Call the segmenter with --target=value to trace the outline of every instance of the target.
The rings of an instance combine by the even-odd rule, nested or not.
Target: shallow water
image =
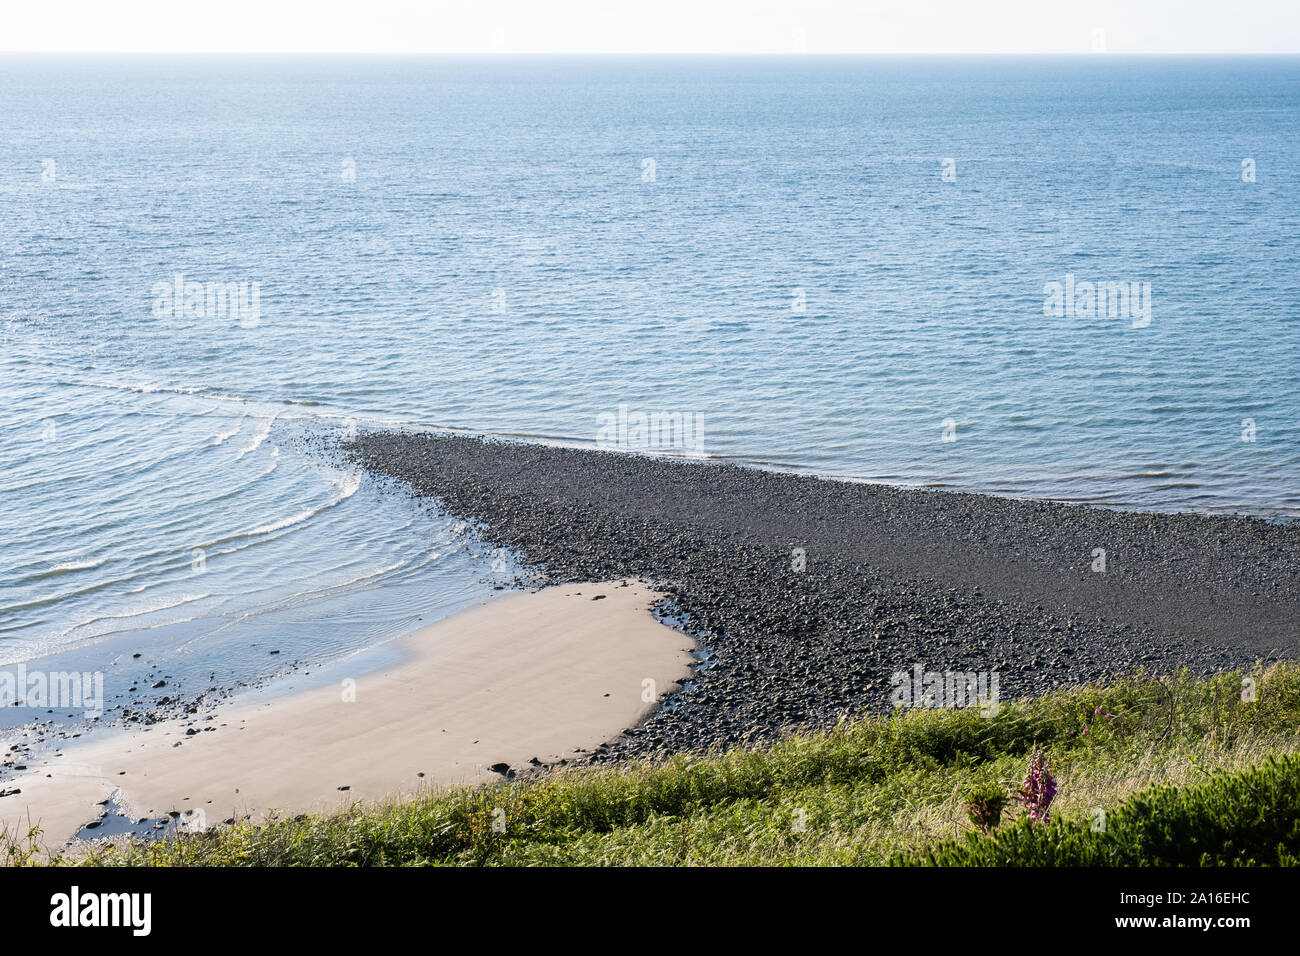
[[[410,630],[421,616],[489,595],[496,555],[476,555],[463,527],[383,490],[321,446],[352,427],[441,426],[582,442],[596,441],[605,412],[682,412],[702,426],[703,440],[675,450],[852,477],[1158,509],[1300,515],[1300,335],[1297,331],[1300,60],[427,60],[0,58],[0,664],[79,646],[126,652],[110,639],[150,631],[162,666],[243,678],[275,671],[270,644],[297,658],[337,656]],[[1045,315],[1046,283],[1081,281],[1150,283],[1147,316]],[[191,282],[246,284],[249,310],[172,307],[176,274]]]

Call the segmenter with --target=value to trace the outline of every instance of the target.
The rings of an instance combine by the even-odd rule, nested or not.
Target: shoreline
[[[1207,674],[1300,655],[1300,526],[1254,517],[1145,511],[828,479],[712,461],[704,462],[478,437],[402,431],[364,433],[345,447],[355,462],[404,484],[408,493],[436,500],[450,515],[480,523],[485,541],[512,552],[549,583],[632,576],[663,590],[704,649],[704,662],[676,707],[652,715],[609,754],[632,756],[776,739],[787,728],[833,726],[840,716],[889,710],[892,675],[915,669],[998,674],[1004,700],[1143,671]]]
[[[1180,515],[1213,518],[1257,520],[1273,524],[1300,524],[1300,509],[1293,505],[1265,505],[1258,502],[1214,505],[1198,510],[1175,503],[1146,504],[1125,498],[1105,499],[1034,494],[1031,490],[992,489],[989,482],[938,481],[930,479],[855,474],[812,463],[769,458],[757,452],[731,453],[690,453],[670,449],[602,447],[595,439],[508,430],[490,431],[478,428],[421,422],[405,423],[386,421],[369,430],[370,434],[443,437],[495,443],[545,447],[587,453],[608,454],[680,464],[729,467],[829,482],[877,486],[904,491],[937,492],[948,494],[963,494],[1006,500],[1164,516]],[[363,427],[365,416],[353,416],[349,419]]]
[[[689,675],[691,638],[653,618],[648,608],[658,595],[639,583],[609,581],[506,594],[435,622],[391,643],[401,660],[341,682],[251,702],[235,700],[207,715],[176,719],[91,740],[42,757],[5,784],[21,792],[0,798],[0,826],[25,832],[29,821],[43,828],[42,840],[51,845],[70,839],[87,824],[114,813],[146,824],[198,810],[206,826],[237,819],[318,811],[409,796],[424,789],[499,780],[531,766],[557,765],[580,759],[638,723]]]

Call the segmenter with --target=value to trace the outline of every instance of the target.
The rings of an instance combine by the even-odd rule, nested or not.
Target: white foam
[[[264,420],[262,426],[259,430],[253,437],[249,445],[240,451],[236,457],[237,460],[254,451],[261,446],[269,435],[273,422],[277,416],[273,414]]]
[[[214,446],[218,446],[224,443],[227,439],[232,437],[242,429],[246,416],[240,418],[233,428],[228,431],[219,434],[210,442]]]
[[[92,569],[101,566],[106,559],[100,557],[100,559],[64,562],[53,566],[49,569],[48,574],[54,574]]]

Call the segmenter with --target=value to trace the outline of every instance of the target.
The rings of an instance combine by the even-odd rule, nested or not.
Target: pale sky
[[[1300,0],[830,0],[4,0],[0,13],[0,51],[207,52],[535,53],[1300,53]]]

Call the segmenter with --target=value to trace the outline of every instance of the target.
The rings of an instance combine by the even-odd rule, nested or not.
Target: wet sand
[[[169,720],[141,730],[90,740],[34,765],[5,784],[22,792],[0,799],[0,824],[14,829],[38,823],[48,846],[57,846],[105,811],[100,803],[114,794],[132,820],[199,811],[209,826],[228,819],[335,809],[342,804],[408,796],[425,787],[502,780],[507,772],[583,756],[638,722],[689,673],[691,638],[657,621],[648,611],[657,595],[640,584],[615,581],[509,594],[442,620],[395,642],[402,661],[381,671],[252,704],[233,701],[208,719]]]

